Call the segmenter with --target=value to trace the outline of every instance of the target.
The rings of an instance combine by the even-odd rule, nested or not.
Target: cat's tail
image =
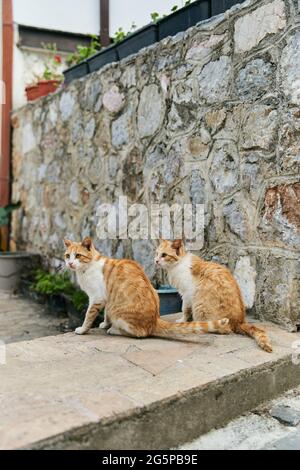
[[[273,351],[270,341],[264,329],[256,327],[255,325],[247,323],[239,323],[234,326],[234,330],[236,333],[246,335],[252,337],[263,350],[270,353]]]
[[[157,322],[156,328],[152,335],[156,337],[175,338],[192,334],[218,333],[219,334],[230,334],[232,331],[229,325],[229,320],[225,318],[221,320],[217,320],[201,322],[193,322],[173,323],[168,321],[164,321],[160,317]]]

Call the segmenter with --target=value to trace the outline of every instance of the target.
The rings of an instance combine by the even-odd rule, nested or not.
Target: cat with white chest
[[[100,311],[105,308],[105,319],[100,328],[107,330],[108,334],[117,335],[122,335],[140,338],[154,336],[154,337],[179,338],[188,334],[201,334],[210,332],[224,334],[229,333],[228,320],[225,318],[200,322],[192,322],[177,324],[162,320],[159,313],[159,299],[156,291],[140,265],[134,261],[123,259],[112,259],[102,256],[95,248],[90,238],[86,237],[83,241],[78,243],[68,240],[64,240],[66,248],[65,261],[67,268],[76,273],[77,280],[80,286],[89,296],[89,305],[83,325],[76,329],[76,334],[81,335],[88,333]]]

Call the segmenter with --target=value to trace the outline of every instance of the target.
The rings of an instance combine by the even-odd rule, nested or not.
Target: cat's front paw
[[[185,321],[185,319],[183,315],[180,319],[176,320],[176,323],[184,323]]]
[[[80,335],[85,335],[83,334],[87,333],[87,330],[82,327],[78,327],[77,329],[76,327],[75,334]]]
[[[110,324],[105,322],[101,322],[103,323],[100,323],[99,327],[100,329],[107,330],[110,326]]]

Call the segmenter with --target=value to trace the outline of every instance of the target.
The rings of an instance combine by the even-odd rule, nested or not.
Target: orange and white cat
[[[75,272],[80,286],[89,296],[89,307],[83,325],[75,330],[78,335],[86,334],[90,330],[96,317],[101,310],[105,307],[105,319],[99,328],[106,329],[110,335],[122,335],[141,338],[151,336],[175,338],[192,333],[231,333],[228,324],[228,319],[223,319],[177,324],[162,320],[159,315],[159,298],[141,266],[134,261],[122,259],[123,260],[112,259],[102,256],[95,248],[91,240],[88,236],[82,242],[76,243],[69,240],[64,240],[66,248],[65,261],[67,268]]]
[[[233,333],[244,334],[254,338],[260,347],[268,352],[272,352],[272,347],[268,338],[264,330],[246,322],[245,313],[245,306],[243,302],[241,292],[237,282],[229,270],[225,267],[217,263],[205,261],[198,257],[186,251],[181,239],[173,242],[162,240],[157,250],[156,265],[168,271],[169,284],[177,288],[183,299],[183,319],[179,321],[187,322],[191,320],[196,321],[202,321],[217,320],[225,317],[229,319],[229,324]]]

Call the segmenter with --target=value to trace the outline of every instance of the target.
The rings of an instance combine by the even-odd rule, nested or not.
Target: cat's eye
[[[80,254],[76,254],[76,259],[79,259],[81,255]]]
[[[160,256],[163,258],[167,257],[167,255],[168,254],[164,253]]]
[[[69,259],[70,257],[70,255],[68,254],[66,254],[66,258]]]

